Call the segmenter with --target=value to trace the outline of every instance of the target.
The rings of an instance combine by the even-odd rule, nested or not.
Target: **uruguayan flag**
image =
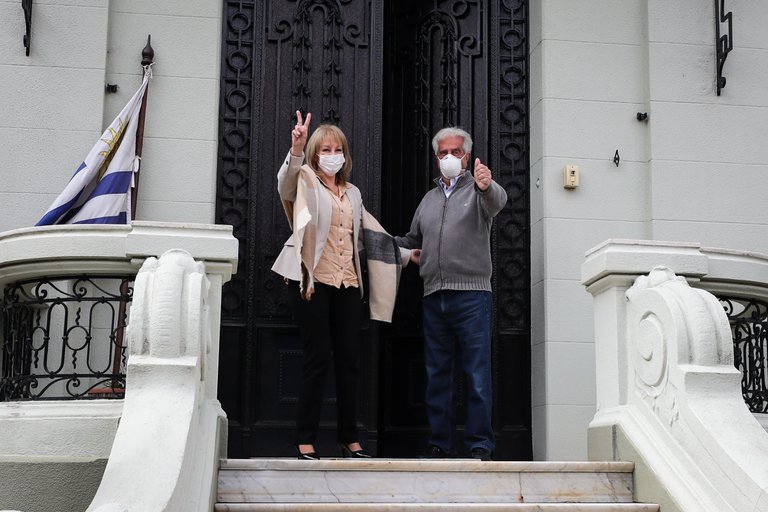
[[[80,165],[63,191],[36,225],[71,224],[85,223],[98,224],[124,224],[130,221],[130,198],[134,172],[138,171],[139,159],[136,155],[136,131],[141,104],[151,76],[151,68],[146,66],[142,85],[116,118],[104,132],[99,140]]]

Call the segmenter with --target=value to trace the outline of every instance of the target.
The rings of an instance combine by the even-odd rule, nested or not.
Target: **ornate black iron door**
[[[217,221],[232,224],[241,243],[240,270],[225,292],[221,343],[220,400],[229,417],[229,451],[231,456],[282,455],[292,453],[294,411],[297,399],[301,352],[291,314],[289,291],[280,277],[269,269],[290,232],[276,190],[275,174],[288,151],[294,112],[299,109],[313,113],[313,128],[323,122],[338,124],[350,138],[354,167],[351,180],[361,189],[367,209],[377,212],[379,197],[380,82],[380,28],[373,26],[378,2],[343,0],[268,0],[260,1],[226,1],[224,7],[220,146]],[[362,426],[367,435],[375,431],[376,417],[375,381],[376,341],[369,323],[364,331],[367,342],[362,365],[363,374],[367,376],[360,394]],[[324,407],[322,430],[332,429],[333,407]],[[332,405],[334,394],[330,378],[326,401]],[[330,444],[336,436],[324,435],[319,445]]]
[[[448,123],[462,124],[475,135],[476,155],[486,159],[510,195],[510,203],[499,218],[493,243],[496,259],[495,285],[498,309],[495,341],[497,412],[501,458],[530,458],[529,325],[527,158],[526,2],[479,0],[390,1],[362,0],[228,0],[224,2],[219,156],[217,194],[217,222],[232,224],[241,243],[239,272],[223,293],[219,396],[229,419],[229,456],[291,455],[300,352],[286,287],[270,268],[289,231],[276,191],[275,174],[289,147],[294,110],[312,111],[314,127],[321,121],[338,124],[349,137],[354,164],[352,180],[361,189],[367,209],[380,216],[391,231],[403,234],[419,199],[430,185],[429,138],[434,130]],[[380,351],[378,325],[365,323],[360,408],[365,447],[382,455],[417,456],[425,429],[420,410],[422,390],[419,278],[411,272],[404,282],[394,326],[384,331]],[[333,407],[325,407],[323,430],[333,430]],[[325,453],[335,436],[321,433],[320,449]],[[326,402],[332,406],[334,391],[329,382]]]
[[[530,411],[529,256],[527,72],[527,1],[437,0],[387,2],[385,21],[385,79],[382,213],[385,227],[394,233],[405,233],[419,201],[437,175],[430,138],[443,126],[459,125],[472,134],[474,141],[473,155],[486,162],[509,194],[509,203],[495,223],[492,245],[494,256],[495,333],[493,342],[497,459],[527,459],[531,457]],[[394,324],[381,327],[381,360],[379,445],[382,453],[394,456],[407,456],[420,452],[427,432],[423,402],[424,378],[421,329],[421,282],[415,269],[405,269]],[[461,418],[463,406],[461,397],[457,405]]]

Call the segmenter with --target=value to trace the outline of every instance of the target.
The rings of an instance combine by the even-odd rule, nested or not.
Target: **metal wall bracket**
[[[153,63],[154,55],[154,50],[151,45],[151,33],[148,37],[146,46],[142,49],[142,56],[141,65],[146,66]]]
[[[26,32],[23,38],[23,44],[26,49],[26,56],[30,56],[31,36],[31,31],[32,9],[33,0],[22,0],[21,2],[24,13]]]
[[[724,0],[714,0],[715,16],[715,33],[716,55],[716,81],[717,95],[719,96],[726,83],[726,78],[722,75],[724,63],[733,47],[732,42],[732,12],[724,13]],[[721,35],[721,24],[727,23],[727,32]]]

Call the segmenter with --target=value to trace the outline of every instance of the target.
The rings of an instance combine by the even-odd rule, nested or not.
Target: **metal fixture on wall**
[[[726,83],[726,78],[722,75],[724,63],[733,47],[732,42],[732,12],[724,13],[724,0],[714,0],[715,16],[715,33],[716,55],[716,81],[717,95],[719,96]],[[721,35],[720,27],[722,23],[727,23],[727,33]]]
[[[141,65],[145,66],[149,65],[153,63],[154,55],[154,50],[151,44],[151,33],[148,37],[146,46],[142,50],[142,56]]]
[[[33,0],[21,0],[22,8],[24,12],[24,16],[26,29],[26,32],[23,38],[23,43],[26,50],[26,56],[30,56],[31,36],[31,29],[32,7]]]
[[[620,162],[620,158],[618,149],[617,149],[613,158],[613,161],[618,168]]]
[[[638,121],[647,121],[648,117],[648,113],[646,112],[637,112],[637,113],[636,117]]]

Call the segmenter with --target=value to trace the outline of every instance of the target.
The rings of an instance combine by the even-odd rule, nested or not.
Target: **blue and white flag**
[[[140,161],[136,154],[136,133],[140,109],[151,75],[151,66],[146,66],[143,81],[141,86],[117,117],[106,129],[99,140],[78,168],[63,191],[36,225],[73,224],[125,224],[130,222],[131,189],[135,172],[138,172]]]

